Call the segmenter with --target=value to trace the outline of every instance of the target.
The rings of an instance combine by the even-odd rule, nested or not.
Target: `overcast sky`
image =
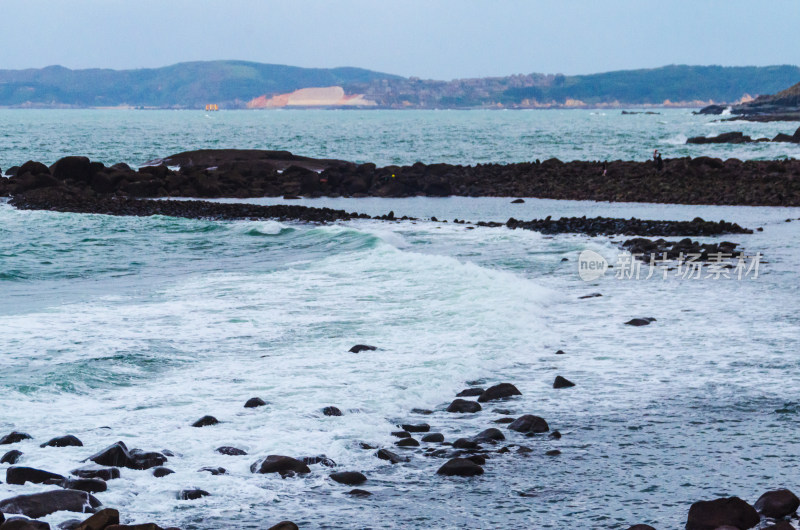
[[[20,69],[58,64],[72,68],[124,68],[157,67],[184,61],[220,59],[236,59],[311,67],[355,66],[402,75],[444,79],[538,72],[577,74],[678,64],[762,65],[800,63],[798,39],[800,0],[673,0],[662,2],[643,0],[295,0],[69,0],[0,0],[0,68]]]

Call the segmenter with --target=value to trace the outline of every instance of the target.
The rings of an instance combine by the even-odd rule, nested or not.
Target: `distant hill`
[[[775,93],[800,81],[800,69],[796,66],[736,67],[674,65],[658,68],[573,76],[536,74],[443,81],[409,78],[357,68],[306,68],[239,61],[186,62],[162,68],[129,70],[92,69],[72,70],[58,66],[25,70],[0,70],[0,106],[21,107],[108,107],[121,105],[158,108],[201,108],[212,102],[223,108],[240,108],[277,105],[305,100],[294,92],[302,89],[320,87],[341,87],[348,96],[331,100],[334,107],[338,101],[357,102],[380,108],[516,108],[663,105],[699,106],[710,103],[735,103],[745,96]]]
[[[348,86],[354,83],[367,83],[379,79],[399,79],[401,77],[358,68],[307,68],[240,61],[210,61],[181,63],[156,69],[119,70],[101,69],[71,70],[60,66],[23,70],[0,70],[0,106],[53,106],[95,107],[127,105],[141,107],[188,108],[201,108],[210,103],[216,103],[223,107],[243,107],[246,102],[259,95],[289,92],[306,87],[344,85]]]

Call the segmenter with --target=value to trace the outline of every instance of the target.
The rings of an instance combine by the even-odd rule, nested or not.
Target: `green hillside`
[[[800,81],[800,68],[795,66],[735,67],[675,65],[652,69],[632,70],[573,76],[538,74],[444,81],[409,78],[357,68],[306,68],[239,61],[208,61],[183,63],[155,69],[119,70],[101,69],[71,70],[60,66],[23,70],[0,70],[0,106],[45,107],[90,107],[128,105],[140,107],[175,108],[201,108],[208,103],[217,103],[222,108],[243,108],[248,101],[259,96],[286,93],[301,88],[340,85],[349,93],[362,93],[384,108],[463,108],[495,106],[499,104],[512,107],[533,102],[560,105],[571,99],[594,105],[618,102],[623,105],[660,104],[667,100],[674,102],[708,101],[733,103],[746,94],[755,95],[776,93]]]

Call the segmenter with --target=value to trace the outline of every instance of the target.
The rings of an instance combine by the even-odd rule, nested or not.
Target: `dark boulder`
[[[519,198],[512,201],[511,200],[511,204],[518,204],[525,203],[525,201],[523,199]]]
[[[68,489],[84,491],[90,493],[97,493],[107,491],[107,485],[105,481],[97,478],[66,478],[60,485],[66,489]]]
[[[472,397],[479,396],[486,390],[482,388],[474,387],[472,388],[468,388],[463,390],[456,395],[456,397]]]
[[[392,431],[391,435],[398,438],[410,438],[411,436],[410,432],[404,431]]]
[[[342,411],[338,408],[334,406],[328,406],[324,408],[323,407],[322,411],[325,416],[341,416],[343,415]]]
[[[393,464],[395,464],[408,461],[408,459],[401,457],[395,453],[386,449],[379,449],[375,454],[379,459],[386,460]]]
[[[402,427],[405,431],[412,433],[422,433],[430,431],[430,425],[425,423],[421,424],[403,424]]]
[[[738,528],[742,530],[751,528],[759,524],[760,518],[755,509],[746,502],[736,496],[728,498],[720,498],[710,501],[699,501],[692,504],[690,508],[686,525],[686,530],[713,530],[726,525]]]
[[[90,160],[86,157],[74,156],[69,156],[61,159],[56,162],[51,166],[50,171],[55,178],[59,180],[71,180],[83,182],[91,182],[92,169]]]
[[[360,489],[352,489],[354,490],[350,490],[347,494],[355,497],[361,497],[363,498],[368,497],[372,495],[372,493],[368,491]]]
[[[152,475],[157,478],[159,478],[175,473],[173,470],[162,466],[157,467],[153,468]]]
[[[749,136],[745,135],[741,132],[728,132],[712,137],[692,137],[687,139],[686,144],[718,144],[723,143],[740,144],[753,142],[753,139]]]
[[[25,433],[14,431],[0,438],[0,445],[4,445],[17,443],[23,440],[32,438],[31,436]]]
[[[440,433],[432,433],[424,435],[421,439],[422,442],[435,443],[440,443],[444,441],[444,436]]]
[[[350,348],[349,352],[355,353],[359,353],[363,351],[372,351],[377,350],[377,347],[369,345],[359,344],[357,344]]]
[[[447,412],[456,413],[474,413],[479,412],[482,408],[480,404],[476,402],[462,399],[456,399],[446,408]]]
[[[409,437],[407,438],[403,438],[394,443],[396,444],[395,445],[399,447],[417,447],[420,445],[418,441],[413,438]]]
[[[180,491],[178,495],[178,500],[196,500],[206,496],[210,496],[210,493],[204,490],[198,489],[186,489]]]
[[[473,436],[473,440],[478,443],[484,443],[488,442],[495,443],[495,442],[505,440],[505,436],[503,434],[499,429],[495,428],[490,428],[483,431],[474,437]]]
[[[466,438],[459,438],[453,442],[452,447],[456,449],[463,449],[470,450],[477,449],[480,447],[479,443],[473,440]]]
[[[124,467],[142,470],[163,465],[168,460],[163,454],[154,452],[146,452],[136,449],[129,451],[123,442],[120,441],[104,449],[87,459],[100,465],[114,467]]]
[[[0,512],[8,514],[18,514],[33,518],[42,517],[58,511],[66,511],[82,513],[94,513],[101,504],[99,500],[86,492],[74,490],[59,489],[40,493],[27,495],[22,495],[0,501]]]
[[[216,449],[216,452],[224,455],[233,456],[243,456],[249,454],[245,451],[234,447],[228,446],[223,446]]]
[[[781,489],[770,491],[761,495],[754,505],[755,510],[766,517],[773,518],[782,518],[795,513],[800,505],[800,499],[788,489]]]
[[[41,445],[40,447],[58,447],[79,446],[83,446],[83,443],[76,437],[72,435],[65,435],[67,436],[56,437]]]
[[[336,482],[341,484],[353,486],[359,485],[367,481],[367,477],[359,472],[338,472],[330,474],[330,478]]]
[[[655,528],[649,525],[645,524],[637,524],[628,528],[628,530],[656,530]]]
[[[511,430],[523,433],[543,433],[549,431],[549,426],[545,420],[538,416],[528,414],[520,417],[513,421],[508,427]]]
[[[70,473],[75,476],[88,479],[95,478],[107,481],[120,478],[121,474],[119,469],[114,467],[106,468],[85,467],[73,470]]]
[[[282,475],[286,475],[296,473],[303,474],[310,473],[308,466],[301,461],[288,456],[276,455],[269,455],[263,460],[255,462],[251,467],[251,472],[264,474],[271,473],[278,473]]]
[[[66,479],[62,475],[33,468],[12,466],[6,469],[6,482],[9,484],[22,485],[28,482],[39,484],[60,484]]]
[[[694,112],[694,114],[707,115],[720,115],[724,112],[727,107],[723,105],[712,104],[702,108],[698,111]],[[645,524],[641,526],[646,526]]]
[[[218,421],[214,416],[206,415],[194,422],[191,426],[194,427],[202,427],[215,425],[219,423],[219,419]]]
[[[48,175],[51,173],[49,168],[45,165],[39,162],[33,161],[28,161],[17,169],[16,176],[20,176],[26,173],[29,173],[33,175],[47,174]]]
[[[521,393],[513,384],[507,383],[501,383],[491,387],[486,390],[479,396],[478,401],[482,403],[484,402],[508,398],[514,396],[522,395]]]
[[[290,521],[282,521],[277,524],[266,530],[299,530],[297,525]]]
[[[574,387],[575,385],[574,383],[559,375],[555,379],[553,384],[553,388],[558,389],[563,388]]]
[[[120,522],[119,513],[116,509],[107,508],[99,511],[84,521],[80,523],[77,527],[78,530],[103,530],[112,525],[118,525]]]
[[[265,401],[258,397],[252,397],[254,398],[250,398],[245,404],[244,407],[247,408],[255,408],[267,405]]]
[[[0,460],[0,464],[5,463],[12,465],[16,464],[19,460],[23,454],[20,450],[12,450],[5,453]]]
[[[468,459],[462,458],[453,458],[439,468],[437,474],[448,476],[454,476],[469,477],[481,475],[484,473],[483,468],[479,465]]]
[[[626,325],[637,326],[637,327],[650,325],[649,324],[656,319],[646,318],[634,318],[629,321],[625,322]]]
[[[51,528],[49,524],[45,522],[19,517],[12,517],[7,520],[0,526],[0,530],[50,530]],[[0,522],[2,522],[2,518],[0,518]]]

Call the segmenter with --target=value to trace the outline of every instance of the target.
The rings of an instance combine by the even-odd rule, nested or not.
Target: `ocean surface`
[[[124,522],[153,522],[185,529],[266,528],[286,518],[306,528],[622,528],[646,522],[660,529],[683,527],[691,502],[736,494],[752,503],[765,491],[781,487],[800,490],[795,464],[800,454],[800,281],[800,208],[688,206],[544,200],[454,197],[398,199],[306,199],[292,203],[419,218],[405,222],[351,221],[325,226],[269,221],[220,222],[162,217],[132,218],[16,210],[0,200],[0,436],[16,429],[34,437],[0,450],[21,449],[23,465],[66,474],[91,454],[121,439],[130,447],[174,452],[165,465],[176,472],[163,478],[126,468],[97,498],[121,511]],[[660,116],[620,116],[617,111],[461,112],[268,112],[0,111],[0,166],[79,153],[107,162],[139,162],[183,150],[205,147],[283,148],[304,155],[390,163],[515,161],[539,158],[648,158],[654,145],[668,156],[707,154],[745,158],[792,157],[799,147],[785,144],[691,148],[679,144],[680,137],[739,130],[760,136],[792,131],[784,124],[716,124],[686,111],[664,111]],[[760,258],[757,269],[741,279],[661,277],[618,279],[620,237],[547,236],[534,232],[453,224],[455,218],[471,221],[544,218],[548,215],[726,220],[764,231],[707,240],[731,240]],[[394,448],[397,424],[425,422],[450,441],[499,426],[511,452],[490,455],[481,478],[446,478],[434,474],[443,461],[416,449]],[[269,454],[330,457],[342,471],[363,471],[371,498],[353,498],[317,464],[306,477],[286,478],[250,473],[250,464]],[[461,389],[503,382],[516,384],[523,396],[489,404],[477,415],[443,412]],[[563,438],[526,437],[492,421],[505,416],[541,415]],[[578,254],[589,248],[618,267],[587,283],[578,276]],[[406,455],[411,461],[393,466],[360,446],[362,442]],[[85,447],[39,448],[46,440],[66,434],[77,435]],[[0,499],[51,487],[2,485]],[[197,487],[212,495],[196,501],[177,501],[179,490]],[[220,419],[219,425],[194,429],[190,424],[207,413]],[[248,456],[223,456],[213,450],[223,444],[245,449]],[[574,388],[552,389],[556,374],[577,383]],[[347,349],[358,343],[377,345],[377,351],[352,354]],[[657,321],[640,329],[623,323],[644,316]],[[258,395],[269,405],[245,410],[243,402]],[[42,519],[54,524],[76,516],[61,511]],[[325,417],[322,407],[340,407],[343,417]],[[199,468],[223,466],[228,473],[215,477]],[[430,416],[413,413],[414,407],[434,410]],[[283,199],[256,199],[261,204],[283,203]],[[517,455],[517,444],[533,450]]]
[[[664,157],[701,156],[748,159],[778,159],[799,156],[800,146],[794,144],[686,145],[687,137],[713,135],[740,130],[754,138],[773,137],[780,132],[792,134],[800,124],[791,122],[759,123],[718,121],[731,116],[696,116],[691,109],[656,109],[657,115],[622,115],[620,110],[424,111],[328,110],[218,111],[66,110],[0,110],[0,168],[6,169],[32,159],[49,164],[66,155],[83,155],[107,164],[125,162],[133,166],[182,151],[205,148],[242,148],[288,150],[298,155],[375,163],[379,165],[447,162],[452,164],[505,163],[558,158],[562,160],[650,160],[654,149],[659,149]]]

